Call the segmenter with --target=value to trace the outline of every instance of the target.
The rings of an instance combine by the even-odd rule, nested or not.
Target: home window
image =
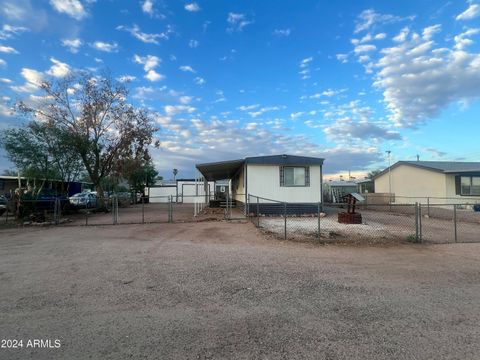
[[[289,187],[299,186],[300,187],[310,186],[309,175],[309,167],[282,166],[284,167],[280,167],[280,186]]]
[[[480,194],[480,177],[474,177],[476,176],[471,177],[467,176],[461,176],[461,181],[460,179],[461,187],[461,195],[470,196],[479,196]]]

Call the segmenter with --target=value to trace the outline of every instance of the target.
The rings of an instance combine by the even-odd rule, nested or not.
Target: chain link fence
[[[197,195],[177,197],[173,196],[155,196],[132,199],[114,195],[92,204],[87,203],[82,206],[74,206],[66,199],[23,199],[19,200],[7,199],[5,205],[0,204],[0,226],[57,225],[81,225],[85,226],[131,224],[189,222],[245,218],[245,213],[254,225],[283,239],[310,239],[321,242],[342,242],[383,243],[403,241],[434,243],[480,242],[480,206],[476,204],[424,203],[399,203],[383,205],[363,203],[357,204],[356,209],[361,215],[361,224],[346,224],[338,222],[338,214],[347,211],[347,204],[291,203],[249,195],[245,204],[245,195],[239,194],[232,198],[217,199],[213,196]]]
[[[247,214],[254,225],[283,239],[302,240],[309,239],[324,243],[332,242],[349,243],[382,243],[401,242],[405,241],[423,243],[480,242],[480,214],[471,207],[460,204],[437,204],[433,207],[429,204],[397,204],[379,205],[357,204],[355,212],[361,214],[361,219],[358,224],[347,224],[339,222],[339,213],[347,212],[347,204],[291,203],[249,195],[247,206]]]
[[[82,225],[87,226],[156,223],[189,222],[207,220],[227,219],[227,214],[231,214],[232,210],[227,211],[226,207],[210,208],[209,203],[212,197],[203,195],[197,195],[177,197],[173,196],[158,196],[142,197],[135,199],[123,196],[112,195],[101,200],[97,197],[92,203],[88,202],[81,205],[70,203],[68,199],[37,200],[13,199],[6,200],[4,205],[0,203],[0,226],[35,226],[62,225]]]

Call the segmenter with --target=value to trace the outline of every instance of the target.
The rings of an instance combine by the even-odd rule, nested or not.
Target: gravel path
[[[263,236],[251,223],[206,222],[181,224],[126,225],[99,227],[64,227],[0,231],[0,339],[39,339],[60,339],[61,347],[57,349],[0,349],[0,359],[229,359],[477,359],[480,352],[480,244],[428,245],[406,245],[375,247],[321,246],[305,243],[284,242]]]

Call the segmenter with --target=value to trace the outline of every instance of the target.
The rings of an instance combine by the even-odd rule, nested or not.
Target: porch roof
[[[227,179],[231,179],[245,162],[244,158],[238,160],[234,160],[218,162],[198,164],[197,163],[196,168],[200,171],[207,181],[215,181]]]

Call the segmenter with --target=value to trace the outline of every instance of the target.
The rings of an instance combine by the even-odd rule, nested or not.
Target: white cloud
[[[291,29],[287,28],[285,29],[275,29],[273,32],[274,35],[280,37],[288,37],[291,33]]]
[[[300,63],[300,67],[303,68],[307,67],[313,60],[313,57],[310,57],[302,59]]]
[[[153,70],[148,70],[145,76],[144,77],[150,81],[154,82],[157,81],[163,80],[165,77],[164,75],[157,73],[155,70],[151,69]]]
[[[393,38],[393,41],[398,42],[404,42],[407,38],[410,32],[410,30],[408,27],[404,27],[400,32],[400,33]]]
[[[133,61],[138,64],[144,65],[144,70],[147,72],[155,68],[161,63],[161,59],[156,56],[150,55],[148,55],[144,57],[142,57],[138,55],[134,55]]]
[[[337,60],[338,60],[343,63],[347,63],[348,61],[348,56],[350,55],[346,54],[336,54],[336,56]]]
[[[191,3],[189,3],[185,5],[184,9],[190,12],[197,12],[201,10],[200,6],[195,2]]]
[[[439,24],[435,24],[437,25],[430,26],[425,28],[422,33],[422,37],[427,40],[429,40],[436,34],[441,31],[441,25]]]
[[[0,82],[8,84],[12,83],[12,80],[11,80],[7,78],[0,78]]]
[[[142,32],[138,25],[134,24],[132,28],[128,27],[122,25],[117,27],[116,30],[123,30],[128,32],[137,39],[145,43],[159,44],[159,40],[169,40],[170,35],[173,31],[169,25],[164,32],[160,33],[146,33]]]
[[[12,86],[11,89],[17,92],[22,92],[31,93],[37,91],[43,80],[43,74],[37,70],[26,68],[22,68],[21,74],[25,81],[24,85],[20,86]]]
[[[350,117],[345,117],[337,120],[334,124],[324,127],[324,131],[329,139],[337,142],[342,139],[366,141],[369,140],[401,140],[402,138],[398,132],[387,128],[384,124],[364,120],[358,121]]]
[[[246,15],[241,13],[235,13],[231,12],[228,14],[227,21],[229,24],[228,28],[227,26],[227,31],[230,32],[238,31],[238,32],[242,31],[244,27],[253,23],[253,21],[248,19]]]
[[[347,91],[347,89],[327,89],[320,93],[316,93],[308,97],[311,99],[318,99],[324,97],[332,97],[338,95]]]
[[[0,45],[0,53],[14,54],[18,54],[19,52],[15,49],[11,47],[7,46],[4,46]]]
[[[96,41],[90,46],[97,50],[105,52],[118,52],[118,45],[116,42],[110,43],[100,41]]]
[[[83,44],[81,40],[82,39],[76,38],[74,39],[66,39],[62,40],[62,46],[67,47],[70,52],[73,53],[77,53],[82,45]]]
[[[164,75],[160,74],[154,70],[161,63],[161,59],[156,56],[150,55],[143,57],[138,55],[134,55],[133,61],[138,64],[143,65],[143,68],[146,73],[144,77],[150,81],[154,82],[155,81],[159,81],[164,79],[165,77]]]
[[[25,27],[8,25],[9,24],[4,24],[1,30],[0,31],[0,40],[6,40],[12,38],[17,35],[24,32],[28,31],[29,29]]]
[[[253,118],[255,118],[262,115],[267,112],[275,111],[280,110],[285,107],[277,106],[272,106],[268,107],[265,107],[261,108],[257,111],[249,112],[247,113]]]
[[[386,14],[381,14],[376,12],[372,9],[367,9],[362,12],[358,17],[356,21],[356,24],[354,32],[357,33],[367,30],[369,30],[377,25],[382,24],[386,24],[400,22],[406,20],[413,20],[415,16],[402,17]]]
[[[1,59],[0,60],[0,67],[6,67],[7,66],[7,62],[5,60]]]
[[[467,9],[456,17],[456,20],[471,20],[479,16],[480,14],[480,6],[479,4],[471,3]]]
[[[193,113],[196,109],[193,107],[186,105],[168,105],[164,107],[164,110],[167,116],[173,116],[180,113],[189,113],[189,114]]]
[[[204,78],[200,77],[195,77],[194,82],[196,83],[194,84],[200,85],[204,85],[206,82]]]
[[[117,76],[117,81],[122,82],[131,82],[135,80],[136,78],[135,76],[129,75],[123,75],[118,77]]]
[[[434,42],[428,37],[422,37],[415,33],[405,37],[404,41],[393,47],[381,50],[382,55],[375,65],[377,70],[374,85],[382,90],[387,109],[391,112],[391,119],[401,126],[413,126],[430,118],[437,116],[440,112],[451,104],[456,102],[480,99],[480,54],[466,52],[464,48],[472,42],[468,37],[478,33],[478,29],[470,29],[455,37],[455,44],[452,49],[442,47],[436,49]]]
[[[64,77],[69,74],[70,70],[70,68],[68,64],[60,62],[60,61],[52,57],[50,60],[53,64],[51,68],[46,72],[46,74],[59,78]]]
[[[469,29],[462,33],[454,37],[455,44],[454,47],[457,50],[463,50],[470,45],[474,43],[474,42],[470,37],[479,33],[480,33],[480,28],[471,28],[473,29]]]
[[[187,72],[196,73],[196,72],[191,66],[187,65],[182,65],[184,66],[180,66],[179,69],[180,70],[184,72]]]
[[[237,107],[237,110],[246,111],[253,110],[259,107],[261,105],[257,104],[252,104],[254,105],[244,105]]]
[[[142,10],[143,12],[151,15],[152,13],[153,15],[153,0],[145,0],[142,5]]]
[[[376,45],[366,44],[364,45],[359,45],[355,46],[354,51],[356,55],[363,53],[371,52],[376,50]]]
[[[82,4],[79,0],[50,0],[50,3],[57,12],[64,13],[73,18],[77,20],[80,20],[88,15],[84,8]]]
[[[179,100],[180,102],[181,103],[186,105],[190,103],[193,99],[193,97],[184,95],[185,96],[180,96]]]
[[[294,112],[296,113],[291,113],[290,116],[292,120],[296,120],[302,116],[305,115],[305,112]]]
[[[191,39],[189,42],[189,47],[192,48],[197,48],[199,45],[199,41]]]

